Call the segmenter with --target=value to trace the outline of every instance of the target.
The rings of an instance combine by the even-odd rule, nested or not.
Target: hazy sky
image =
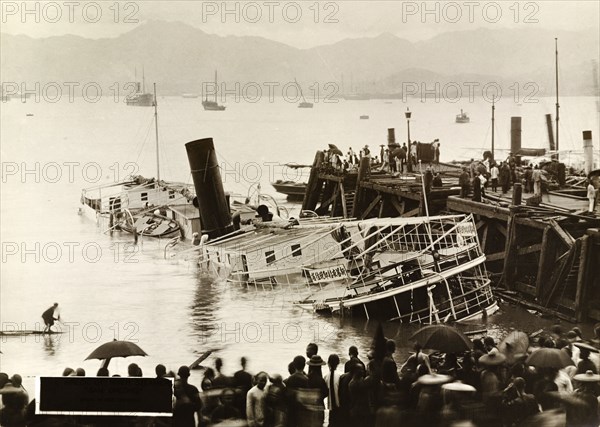
[[[596,0],[584,1],[446,1],[442,2],[402,1],[258,1],[254,2],[190,1],[72,1],[38,2],[2,1],[2,32],[42,37],[70,34],[93,38],[114,37],[150,20],[181,21],[210,33],[221,35],[251,35],[264,37],[302,48],[337,42],[342,39],[377,35],[385,31],[412,41],[427,39],[443,32],[479,28],[537,28],[563,30],[593,29],[600,31],[600,2]]]

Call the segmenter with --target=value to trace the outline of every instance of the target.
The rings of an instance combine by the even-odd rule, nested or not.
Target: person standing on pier
[[[499,170],[496,164],[494,163],[490,170],[491,183],[491,187],[493,192],[497,192],[498,180],[499,174]]]
[[[51,327],[53,326],[55,320],[60,320],[60,316],[58,313],[57,317],[54,317],[58,309],[58,303],[54,303],[50,308],[43,312],[41,316],[45,324],[45,328],[43,333],[52,333]]]
[[[534,185],[534,196],[540,196],[541,198],[542,192],[542,187],[541,189],[542,179],[542,171],[540,170],[538,165],[535,165],[535,167],[532,174],[532,177]]]
[[[468,169],[467,167],[463,167],[463,171],[459,178],[459,185],[461,188],[460,197],[465,199],[468,195],[470,190],[470,186],[469,182],[470,178],[469,174]]]
[[[589,201],[589,203],[588,212],[593,213],[595,209],[596,199],[596,191],[594,185],[593,185],[591,180],[588,180],[587,193],[587,197]]]
[[[481,196],[482,196],[481,187],[481,183],[480,174],[477,170],[475,173],[476,174],[472,181],[473,191],[472,201],[480,202],[482,201]]]

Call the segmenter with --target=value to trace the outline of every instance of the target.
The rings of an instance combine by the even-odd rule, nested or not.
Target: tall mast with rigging
[[[555,138],[556,144],[556,158],[558,161],[559,155],[558,153],[559,149],[559,107],[560,109],[559,102],[559,97],[558,74],[558,55],[557,42],[557,38],[555,38],[555,73],[556,95],[556,140]]]
[[[155,129],[156,151],[156,156],[157,178],[157,182],[161,181],[160,180],[160,174],[159,151],[159,147],[158,124],[157,102],[156,89],[156,83],[153,84],[154,92],[154,107]]]

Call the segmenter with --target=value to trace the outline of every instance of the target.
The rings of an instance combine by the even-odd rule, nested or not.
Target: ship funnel
[[[193,141],[185,144],[186,149],[198,202],[202,229],[202,234],[206,234],[212,239],[219,237],[234,231],[231,214],[225,194],[212,138],[206,138]]]
[[[584,159],[584,163],[585,171],[586,175],[590,173],[593,168],[593,146],[592,131],[588,130],[583,131],[583,139]]]

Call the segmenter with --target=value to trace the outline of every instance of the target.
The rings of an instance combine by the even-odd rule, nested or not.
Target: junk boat
[[[455,122],[458,123],[469,123],[470,121],[470,119],[466,112],[462,112],[464,111],[461,109],[461,113],[457,115],[456,116]]]
[[[292,181],[288,181],[278,180],[271,183],[277,192],[287,195],[288,200],[303,200],[305,194],[307,183]]]
[[[303,101],[299,103],[298,108],[313,108],[313,103],[309,102],[307,102],[304,96],[300,85],[299,84],[295,78],[295,82],[299,90],[302,100]]]

